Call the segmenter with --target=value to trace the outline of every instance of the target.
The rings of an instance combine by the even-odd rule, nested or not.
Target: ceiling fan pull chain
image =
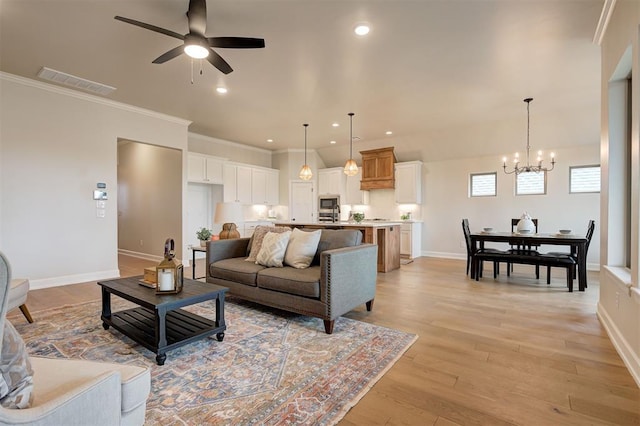
[[[191,84],[194,84],[193,73],[193,59],[191,59]]]
[[[202,59],[199,59],[200,69],[200,75],[204,75],[203,74]]]

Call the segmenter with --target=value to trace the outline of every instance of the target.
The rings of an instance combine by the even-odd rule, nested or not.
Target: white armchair
[[[0,425],[119,425],[140,425],[144,424],[147,397],[150,391],[150,369],[143,367],[94,362],[82,360],[52,359],[37,357],[30,357],[33,374],[33,399],[30,407],[22,409],[11,409],[0,406]],[[11,275],[9,263],[4,255],[0,252],[0,349],[6,314]]]

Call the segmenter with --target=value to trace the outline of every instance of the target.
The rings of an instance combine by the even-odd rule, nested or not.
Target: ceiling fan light
[[[209,53],[209,49],[197,44],[189,44],[184,46],[184,52],[189,56],[195,59],[202,59],[208,57]]]
[[[311,169],[309,165],[305,164],[304,164],[301,169],[299,173],[299,178],[303,180],[309,180],[312,178],[313,174]]]
[[[344,173],[348,176],[353,176],[357,174],[358,172],[358,167],[354,159],[349,159],[346,163],[344,167]]]

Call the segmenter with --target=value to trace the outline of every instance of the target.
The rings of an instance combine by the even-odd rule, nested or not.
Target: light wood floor
[[[373,312],[368,312],[362,307],[349,313],[348,317],[417,334],[419,339],[342,420],[340,425],[503,425],[507,424],[528,425],[640,425],[640,391],[617,354],[595,314],[598,297],[598,273],[589,272],[589,287],[586,292],[567,293],[562,270],[555,271],[551,286],[533,279],[533,267],[520,267],[508,280],[504,273],[496,282],[487,268],[484,279],[477,283],[465,277],[463,261],[428,258],[420,258],[398,270],[380,275]],[[28,306],[37,322],[39,311],[57,306],[99,299],[99,288],[94,282],[29,292]],[[137,275],[152,262],[121,256],[120,267],[122,276]],[[18,309],[9,314],[12,321],[25,321]],[[198,262],[198,275],[203,273],[204,265]]]

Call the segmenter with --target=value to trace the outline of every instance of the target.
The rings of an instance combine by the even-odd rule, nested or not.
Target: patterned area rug
[[[213,336],[168,352],[165,366],[156,366],[154,354],[113,329],[104,330],[100,320],[101,304],[96,302],[50,310],[37,315],[33,324],[19,323],[16,327],[25,340],[30,354],[47,357],[75,358],[150,366],[152,373],[152,389],[147,404],[146,425],[201,425],[220,424],[271,425],[280,424],[329,425],[336,424],[415,341],[417,336],[341,317],[336,322],[333,335],[325,335],[322,320],[266,308],[233,299],[225,304],[225,317],[227,328],[223,342],[218,342]],[[215,319],[215,302],[206,302],[186,309],[205,317]],[[113,312],[130,307],[130,303],[113,296],[112,301]]]

